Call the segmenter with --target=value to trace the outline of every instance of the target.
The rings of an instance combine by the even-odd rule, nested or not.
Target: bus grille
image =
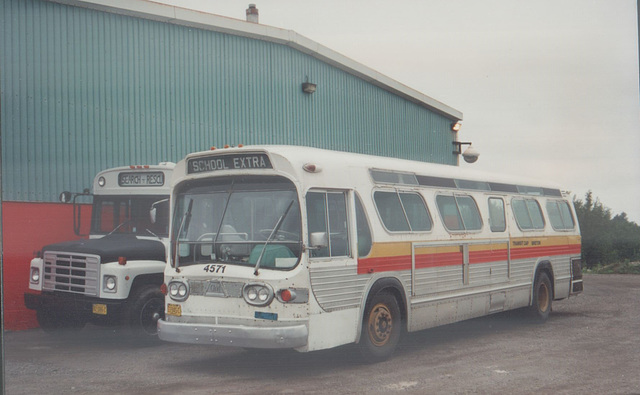
[[[98,296],[98,290],[100,261],[100,257],[96,255],[47,251],[44,255],[44,275],[43,290],[50,291],[56,291],[80,294],[91,296]]]

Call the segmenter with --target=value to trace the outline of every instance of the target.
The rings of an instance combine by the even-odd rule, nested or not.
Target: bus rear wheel
[[[400,339],[402,326],[400,310],[396,298],[392,295],[388,293],[381,293],[376,295],[369,301],[363,322],[362,333],[359,345],[362,356],[366,362],[378,362],[388,359],[394,352]]]
[[[537,322],[543,323],[548,319],[552,306],[553,293],[552,292],[551,282],[546,272],[540,272],[536,277],[534,284],[532,305],[530,307],[530,317]]]

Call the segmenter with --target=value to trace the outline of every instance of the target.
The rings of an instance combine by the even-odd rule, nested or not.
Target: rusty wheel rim
[[[391,337],[391,333],[393,328],[393,319],[389,308],[381,303],[374,306],[369,316],[368,327],[369,336],[372,342],[376,346],[383,346],[388,343]]]
[[[543,312],[547,311],[549,304],[549,290],[546,284],[542,282],[539,286],[539,288],[537,298],[539,308],[541,312]]]

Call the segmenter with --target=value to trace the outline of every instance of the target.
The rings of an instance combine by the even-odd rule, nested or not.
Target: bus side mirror
[[[169,201],[169,199],[163,199],[153,203],[149,211],[150,221],[153,224],[155,224],[157,220],[157,206],[163,203],[165,203]]]
[[[157,219],[157,209],[154,205],[149,211],[150,221],[153,224],[155,224]]]
[[[71,192],[65,191],[59,195],[59,198],[60,202],[65,203],[71,203],[72,199],[72,195]]]
[[[313,249],[325,248],[328,247],[328,234],[325,232],[313,232],[310,236],[310,247]]]

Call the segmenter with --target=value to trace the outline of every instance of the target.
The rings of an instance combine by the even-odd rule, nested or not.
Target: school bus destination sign
[[[189,159],[187,162],[187,174],[192,174],[225,170],[263,169],[272,169],[272,164],[266,154],[252,154],[242,153],[244,154],[213,155]]]

